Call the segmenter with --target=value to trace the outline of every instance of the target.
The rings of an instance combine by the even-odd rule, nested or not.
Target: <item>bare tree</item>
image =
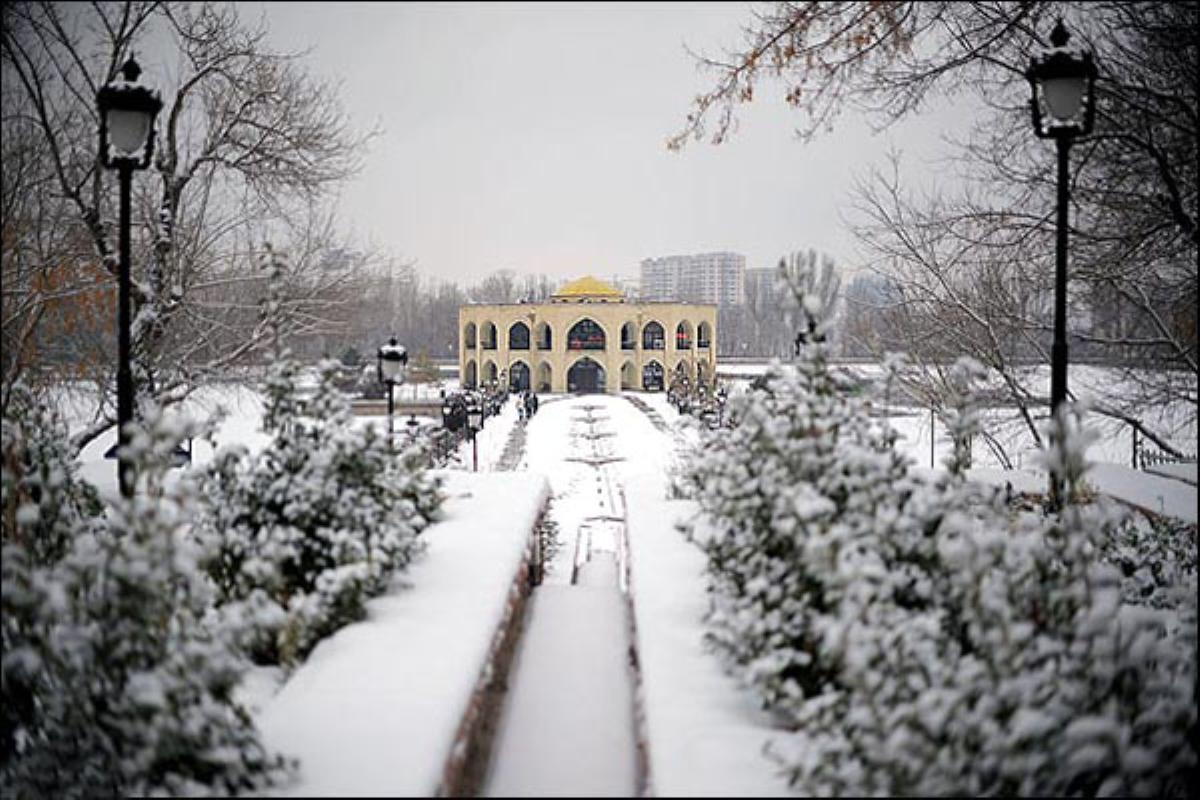
[[[987,110],[969,134],[948,151],[968,185],[961,197],[915,197],[901,189],[895,170],[874,170],[858,189],[860,215],[855,226],[873,267],[905,288],[890,314],[904,316],[918,360],[936,364],[965,351],[999,372],[1035,438],[1032,407],[1046,402],[1026,363],[1048,363],[1054,195],[1054,156],[1030,130],[1024,69],[1058,15],[1066,18],[1074,39],[1094,51],[1099,70],[1096,132],[1076,142],[1072,167],[1072,352],[1124,370],[1114,387],[1100,387],[1100,411],[1134,425],[1170,451],[1170,425],[1147,421],[1144,408],[1182,402],[1197,416],[1197,358],[1197,72],[1200,68],[1200,3],[803,2],[774,4],[754,14],[742,48],[699,61],[718,76],[713,90],[697,97],[684,129],[668,142],[675,149],[694,138],[722,142],[735,128],[737,106],[751,100],[762,78],[783,82],[788,103],[805,114],[797,134],[806,139],[830,128],[844,108],[862,108],[879,127],[905,117],[934,95],[972,92]]]
[[[472,302],[485,303],[513,303],[520,299],[520,290],[516,274],[513,270],[503,269],[494,272],[487,276],[477,285],[469,289],[468,294]]]
[[[154,35],[174,43],[179,74],[154,81],[165,97],[152,175],[135,181],[134,282],[135,315],[132,332],[139,390],[163,403],[181,398],[204,378],[216,375],[265,347],[266,331],[253,309],[263,278],[256,272],[265,240],[291,252],[293,295],[279,307],[284,331],[318,327],[340,277],[325,269],[317,252],[334,244],[328,209],[321,206],[328,190],[357,170],[360,148],[369,137],[351,131],[333,86],[313,80],[301,67],[298,55],[273,53],[265,46],[263,28],[244,25],[234,4],[131,2],[108,4],[15,3],[4,6],[2,44],[5,110],[4,247],[16,255],[11,294],[6,257],[5,344],[15,344],[4,364],[6,385],[29,366],[23,359],[45,318],[45,295],[35,277],[84,262],[95,265],[110,282],[116,274],[111,176],[98,165],[96,96],[98,88],[113,78],[124,61]],[[101,400],[94,423],[76,437],[79,447],[113,423],[109,380],[97,369]],[[11,138],[28,156],[29,169],[9,177],[7,150]],[[38,200],[9,206],[8,199],[33,188]]]

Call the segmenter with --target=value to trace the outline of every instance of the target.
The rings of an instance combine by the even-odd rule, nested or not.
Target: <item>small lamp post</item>
[[[468,402],[467,409],[467,421],[472,443],[473,455],[473,471],[478,471],[477,433],[482,428],[483,420],[483,410],[481,402],[477,396],[472,396]]]
[[[1057,146],[1057,200],[1054,332],[1052,348],[1051,395],[1051,415],[1055,416],[1067,397],[1068,349],[1066,331],[1066,315],[1069,177],[1069,149],[1075,137],[1092,132],[1095,110],[1094,83],[1098,73],[1090,52],[1073,52],[1067,46],[1070,37],[1060,17],[1051,34],[1051,49],[1033,58],[1025,74],[1031,89],[1030,103],[1035,134],[1039,138],[1055,138]],[[1061,507],[1061,476],[1052,472],[1050,478],[1051,505],[1055,508]]]
[[[404,377],[404,371],[408,358],[406,350],[403,346],[398,345],[397,340],[393,335],[386,345],[379,348],[377,355],[377,367],[379,381],[388,385],[388,437],[389,449],[392,445],[394,408],[394,388],[397,383],[403,383]]]
[[[130,333],[131,325],[130,229],[131,225],[131,178],[133,170],[144,170],[151,163],[155,134],[155,120],[163,105],[157,91],[137,83],[141,68],[131,57],[123,65],[120,77],[102,86],[96,96],[100,119],[100,159],[103,167],[118,170],[120,191],[119,210],[118,361],[117,384],[118,406],[118,475],[121,493],[126,499],[133,496],[135,481],[134,469],[128,453],[130,433],[128,429],[133,417],[134,395]]]

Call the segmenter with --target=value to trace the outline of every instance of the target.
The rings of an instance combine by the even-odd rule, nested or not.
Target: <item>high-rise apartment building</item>
[[[641,263],[641,296],[643,301],[662,301],[700,303],[723,305],[741,305],[744,301],[745,256],[727,251],[703,254],[670,256],[644,259]]]
[[[754,298],[762,299],[775,297],[779,291],[780,276],[778,267],[768,268],[749,268],[745,270],[744,279],[745,295],[748,301]]]

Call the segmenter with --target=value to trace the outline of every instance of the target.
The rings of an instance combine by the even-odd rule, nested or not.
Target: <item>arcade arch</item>
[[[644,326],[642,333],[642,346],[644,350],[661,350],[665,349],[665,333],[662,325],[655,321],[651,321]]]
[[[517,360],[511,364],[509,370],[509,391],[519,392],[529,390],[531,387],[529,366],[525,362]]]
[[[508,333],[508,346],[509,350],[530,350],[530,334],[529,327],[523,322],[517,322],[510,326]]]
[[[690,350],[692,346],[692,327],[690,322],[684,320],[677,325],[675,333],[675,350]]]
[[[662,391],[664,387],[664,371],[662,365],[658,361],[652,360],[644,365],[642,372],[642,389],[648,391]]]
[[[567,373],[567,391],[574,393],[595,393],[605,391],[606,383],[606,375],[603,366],[591,358],[585,356],[577,360],[572,364]]]
[[[606,336],[603,327],[590,318],[585,317],[574,324],[569,330],[567,338],[567,350],[604,350],[606,346]]]

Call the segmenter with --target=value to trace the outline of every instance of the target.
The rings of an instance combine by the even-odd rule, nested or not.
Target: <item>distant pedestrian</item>
[[[537,412],[539,405],[539,401],[537,395],[531,392],[529,397],[529,401],[531,405],[530,416]]]

